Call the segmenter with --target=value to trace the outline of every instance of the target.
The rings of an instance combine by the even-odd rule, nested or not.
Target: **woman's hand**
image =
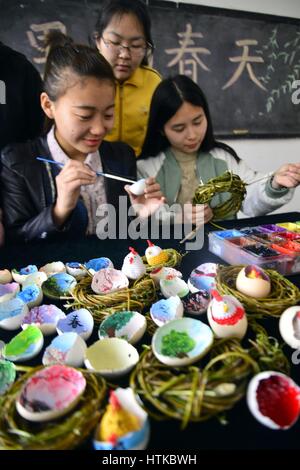
[[[94,184],[96,180],[96,173],[93,171],[86,165],[81,162],[74,160],[69,160],[56,178],[57,196],[56,202],[53,209],[53,218],[56,225],[61,226],[67,219],[76,206],[80,193],[80,189],[82,185],[87,185]]]
[[[200,204],[192,205],[190,202],[189,204],[185,204],[183,207],[183,221],[186,222],[191,223],[196,226],[199,227],[205,224],[211,220],[213,216],[213,212],[211,208],[208,204]]]
[[[290,188],[294,188],[298,186],[300,182],[300,163],[290,163],[282,166],[274,173],[273,178],[271,184],[274,189],[280,189],[281,187]]]
[[[146,180],[146,186],[144,194],[137,196],[130,192],[130,186],[126,185],[124,188],[128,194],[132,205],[136,212],[139,217],[146,218],[155,212],[160,206],[166,202],[166,199],[161,191],[159,183],[157,183],[154,177],[151,177]]]

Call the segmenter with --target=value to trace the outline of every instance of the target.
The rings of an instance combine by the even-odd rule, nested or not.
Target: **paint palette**
[[[294,274],[300,272],[300,242],[299,223],[284,222],[279,224],[268,224],[252,227],[246,227],[239,230],[234,229],[230,230],[216,231],[209,233],[209,250],[230,264],[253,264],[258,265],[263,268],[273,269],[284,275]]]

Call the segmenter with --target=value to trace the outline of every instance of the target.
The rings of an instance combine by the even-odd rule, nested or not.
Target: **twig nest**
[[[146,268],[143,263],[142,259],[139,255],[135,250],[134,248],[130,247],[129,248],[130,252],[124,259],[122,267],[122,272],[126,275],[128,279],[136,280],[141,277],[146,273]]]
[[[179,271],[173,268],[169,267],[160,267],[156,269],[155,269],[150,272],[150,278],[154,280],[156,286],[160,286],[159,285],[160,280],[165,279],[169,277],[177,277],[182,278],[182,273]]]
[[[21,324],[22,329],[26,329],[29,325],[33,325],[39,328],[44,335],[50,335],[55,333],[57,324],[60,319],[65,318],[64,312],[55,305],[49,304],[51,305],[42,305],[35,307],[31,308],[29,312],[25,315]]]
[[[112,262],[109,258],[105,257],[101,257],[99,258],[94,258],[85,263],[85,267],[92,275],[99,271],[103,269],[111,268],[115,268]]]
[[[271,290],[271,282],[269,277],[264,270],[259,267],[255,265],[249,265],[243,268],[242,268],[237,277],[236,282],[236,287],[238,291],[250,297],[257,298],[262,298],[266,297],[270,294]]]
[[[169,276],[165,279],[160,280],[160,289],[164,297],[168,298],[172,296],[179,296],[180,298],[184,297],[189,293],[189,289],[185,281],[177,277],[173,277]]]
[[[48,277],[58,273],[64,273],[66,272],[66,268],[64,264],[60,261],[56,261],[56,262],[47,263],[46,265],[42,266],[39,270],[40,272],[44,272],[47,276]]]
[[[109,405],[107,407],[98,427],[97,427],[93,443],[95,450],[142,450],[146,448],[149,440],[150,430],[148,415],[142,408],[137,401],[131,388],[122,389],[118,388],[110,393]]]
[[[215,288],[216,275],[218,267],[218,265],[214,263],[203,263],[193,270],[190,275],[188,280],[188,284],[189,288],[192,293],[196,292],[200,290],[205,290],[209,292],[211,289]]]
[[[170,321],[176,319],[183,317],[183,305],[181,299],[177,296],[172,296],[167,299],[163,299],[153,304],[150,309],[150,313],[151,317],[155,324],[161,326]]]
[[[13,283],[1,284],[0,285],[0,303],[10,300],[15,297],[19,293],[20,289],[20,285],[16,282],[11,282]]]
[[[197,316],[203,314],[207,309],[210,299],[210,295],[208,291],[204,290],[199,290],[199,291],[192,293],[191,292],[181,299],[183,304],[184,311],[188,314]]]
[[[295,306],[287,308],[280,317],[279,322],[279,330],[282,337],[286,344],[288,344],[291,348],[296,349],[300,349],[300,306]]]
[[[52,299],[59,299],[66,296],[69,296],[75,287],[77,283],[76,279],[72,276],[66,273],[58,273],[50,276],[42,285],[42,289],[44,294],[48,297]]]
[[[24,281],[23,280],[22,285],[23,289],[28,286],[32,285],[36,285],[39,287],[41,287],[43,283],[43,282],[47,280],[47,274],[44,272],[39,271],[28,275]]]
[[[54,365],[38,371],[28,379],[22,388],[20,395],[16,403],[16,407],[19,414],[24,418],[30,421],[37,422],[43,422],[55,419],[67,413],[75,407],[84,391],[86,386],[86,381],[81,372],[72,368],[60,365]]]
[[[8,360],[15,362],[30,360],[34,356],[38,355],[42,348],[44,343],[43,336],[41,332],[38,327],[32,326],[27,326],[29,327],[22,331],[17,335],[3,348],[2,353],[3,357]]]
[[[58,363],[75,367],[81,367],[84,361],[85,354],[87,347],[85,341],[76,333],[71,332],[69,333],[64,333],[54,338],[49,346],[45,350],[42,360],[44,366],[50,365]]]
[[[152,340],[152,349],[154,354],[159,361],[170,366],[182,366],[194,363],[207,353],[213,343],[213,333],[209,326],[198,320],[189,318],[183,318],[171,321],[156,330]]]
[[[138,196],[144,194],[145,188],[146,190],[146,181],[145,179],[141,179],[130,185],[129,189],[131,193]]]
[[[27,304],[28,308],[32,308],[41,304],[43,299],[43,293],[41,287],[40,287],[36,285],[30,285],[23,287],[22,292],[18,293],[17,297],[24,301],[23,302]]]
[[[92,281],[91,287],[93,291],[97,294],[108,294],[119,291],[125,289],[129,286],[129,281],[125,274],[121,271],[113,268],[104,268],[94,274]]]
[[[241,339],[244,337],[248,325],[246,313],[242,304],[234,297],[229,295],[221,296],[216,290],[211,291],[212,299],[208,305],[207,314],[208,320],[211,327],[215,334],[219,338],[226,338],[235,337]]]
[[[260,423],[272,429],[289,429],[298,419],[300,412],[300,390],[297,384],[289,377],[281,373],[273,371],[264,371],[254,376],[250,381],[247,392],[247,403],[251,413]]]
[[[146,259],[148,264],[151,266],[161,265],[165,264],[168,260],[169,256],[167,251],[163,250],[158,246],[153,244],[150,240],[147,240],[148,246],[148,247],[145,252]]]
[[[13,269],[12,272],[12,276],[15,282],[17,282],[20,284],[21,284],[26,280],[27,276],[38,271],[38,270],[37,266],[33,265],[29,265],[25,267],[20,269],[19,272],[17,269]]]
[[[69,262],[65,264],[66,268],[66,272],[71,275],[77,280],[79,280],[86,276],[87,276],[88,273],[87,272],[82,266],[79,262]]]
[[[6,284],[11,282],[12,281],[12,277],[11,272],[7,269],[3,269],[5,270],[0,270],[0,284]]]
[[[21,299],[17,298],[13,298],[13,299],[0,303],[0,327],[6,330],[14,330],[19,328],[24,318],[28,311],[28,307]]]
[[[94,321],[93,317],[87,309],[83,308],[81,309],[75,310],[67,315],[59,319],[56,326],[57,331],[59,335],[70,332],[77,333],[82,339],[86,341],[91,335],[93,330],[94,325]]]
[[[16,371],[15,367],[13,363],[9,361],[0,359],[0,396],[2,395],[8,390],[15,380],[16,376]]]
[[[123,339],[117,338],[106,338],[96,342],[86,350],[85,364],[86,368],[100,374],[101,375],[106,378],[111,379],[123,376],[130,372],[137,363],[139,359],[139,355],[136,348]]]
[[[141,314],[137,312],[133,311],[121,311],[108,316],[100,325],[98,332],[100,339],[109,338],[119,338],[123,339],[127,341],[131,344],[137,343],[143,336],[146,330],[146,318]]]

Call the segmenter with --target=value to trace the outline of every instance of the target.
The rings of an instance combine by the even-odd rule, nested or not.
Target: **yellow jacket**
[[[106,138],[106,140],[113,141],[121,141],[126,143],[133,148],[137,156],[140,154],[147,128],[150,105],[152,96],[161,79],[158,73],[152,68],[145,66],[138,67],[131,77],[126,81],[122,83],[117,82],[115,105],[115,119],[113,128]]]

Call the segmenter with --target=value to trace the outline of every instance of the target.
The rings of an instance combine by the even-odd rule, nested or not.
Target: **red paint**
[[[211,290],[211,294],[214,299],[219,302],[223,301],[223,297],[219,294],[219,292],[215,290]]]
[[[114,391],[111,391],[110,394],[109,401],[112,406],[112,407],[115,411],[121,409],[121,406],[117,397]]]
[[[212,317],[215,322],[221,325],[225,325],[227,326],[236,324],[236,323],[242,319],[245,313],[243,308],[239,307],[237,307],[233,314],[229,317],[223,318],[215,318],[212,312]]]
[[[149,240],[147,240],[148,245],[149,247],[153,247],[155,245]]]
[[[273,375],[268,378],[261,380],[256,391],[256,396],[259,410],[263,415],[268,417],[278,425],[283,428],[292,425],[298,418],[300,411],[300,392],[299,388],[292,385],[290,381],[283,377],[277,375]]]

